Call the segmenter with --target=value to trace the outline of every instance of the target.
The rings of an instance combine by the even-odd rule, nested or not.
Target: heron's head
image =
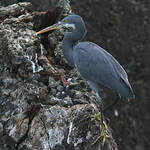
[[[77,27],[79,31],[80,29],[82,33],[82,31],[85,32],[86,32],[85,25],[83,20],[80,16],[73,14],[71,15],[70,15],[66,17],[57,23],[42,30],[38,32],[37,33],[37,34],[41,34],[49,31],[63,28],[68,29],[72,31],[76,29]]]

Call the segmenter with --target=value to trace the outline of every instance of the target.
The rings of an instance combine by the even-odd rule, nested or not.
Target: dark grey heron
[[[36,33],[39,34],[44,33],[49,31],[52,30],[63,28],[71,28],[72,30],[71,32],[67,32],[64,37],[63,39],[63,43],[62,47],[63,51],[63,54],[66,60],[72,65],[77,68],[77,69],[84,78],[89,82],[90,86],[92,89],[96,94],[98,103],[102,104],[101,98],[99,93],[99,89],[102,88],[107,88],[113,90],[119,94],[120,96],[125,98],[130,99],[134,98],[135,96],[131,87],[130,83],[129,83],[127,74],[123,68],[113,56],[102,48],[96,44],[91,42],[78,42],[85,36],[86,32],[86,28],[83,20],[80,16],[73,14],[66,17],[59,22]]]

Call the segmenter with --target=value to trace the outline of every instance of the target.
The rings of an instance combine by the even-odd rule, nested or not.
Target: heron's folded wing
[[[112,89],[116,91],[119,89],[122,83],[121,80],[121,78],[126,81],[125,82],[129,83],[127,77],[127,75],[123,68],[121,66],[116,60],[113,56],[97,45],[93,43],[89,42],[84,42],[77,45],[74,50],[74,59],[76,66],[78,70],[84,78],[88,80],[101,85],[104,87]],[[126,80],[127,78],[127,82]]]

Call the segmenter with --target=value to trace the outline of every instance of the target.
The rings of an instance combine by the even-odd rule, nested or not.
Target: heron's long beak
[[[44,29],[39,31],[38,33],[37,31],[37,35],[45,33],[49,31],[50,31],[62,28],[62,25],[60,23],[56,23],[58,24],[55,24]]]

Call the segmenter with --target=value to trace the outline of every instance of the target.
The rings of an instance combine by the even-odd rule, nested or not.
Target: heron
[[[101,98],[99,90],[104,88],[114,90],[117,94],[126,99],[131,99],[135,98],[135,96],[131,86],[129,82],[127,73],[126,72],[116,59],[109,53],[101,47],[96,44],[88,41],[82,42],[79,41],[83,39],[87,32],[85,24],[81,16],[74,14],[70,14],[72,15],[67,16],[57,23],[42,30],[36,33],[40,34],[53,30],[64,28],[70,29],[69,32],[66,32],[63,39],[62,44],[62,49],[64,57],[72,66],[76,67],[79,72],[83,78],[87,80],[91,88],[95,93],[97,98],[97,102],[101,105],[102,105],[102,98]]]

